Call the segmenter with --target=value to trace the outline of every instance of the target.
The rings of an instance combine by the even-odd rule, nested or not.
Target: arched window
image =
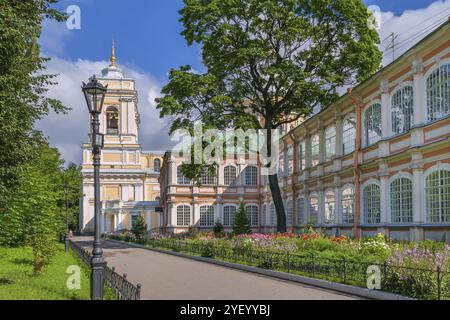
[[[161,160],[159,158],[155,158],[153,162],[154,173],[155,172],[160,172],[161,166]]]
[[[426,83],[427,105],[427,111],[428,121],[434,121],[444,117],[450,114],[450,64],[448,63],[437,67],[427,78]]]
[[[306,167],[306,146],[305,141],[301,141],[298,145],[298,165],[299,171],[303,171]]]
[[[286,222],[287,226],[292,226],[293,224],[293,202],[290,200],[288,200],[286,204]]]
[[[284,153],[281,153],[279,158],[278,169],[278,176],[279,178],[284,177],[285,171],[285,158]]]
[[[319,200],[317,195],[316,194],[312,194],[310,197],[310,214],[309,223],[316,225],[318,221],[319,207]]]
[[[191,180],[185,177],[185,176],[182,171],[182,165],[179,165],[177,168],[177,183],[180,185],[189,185],[191,184]]]
[[[181,205],[177,207],[177,226],[182,226],[186,227],[190,226],[191,214],[190,206],[185,205]]]
[[[232,166],[233,165],[229,165],[224,168],[224,184],[228,186],[232,185],[233,186],[235,185],[236,179],[236,167]]]
[[[263,203],[261,216],[262,220],[261,225],[264,226],[267,224],[267,206],[268,205],[264,204]]]
[[[257,179],[258,181],[257,173],[258,175],[257,167],[255,166],[247,166],[245,169],[245,185],[248,186],[257,186]]]
[[[250,226],[255,227],[257,227],[259,222],[258,215],[258,207],[255,205],[247,205],[246,208],[247,215],[250,223]]]
[[[269,208],[270,212],[269,211],[270,219],[270,225],[272,226],[276,226],[277,224],[277,218],[274,204],[272,203]]]
[[[343,150],[344,154],[348,154],[354,151],[355,150],[356,138],[356,119],[354,116],[350,116],[344,120],[343,127]]]
[[[230,227],[234,225],[235,218],[236,212],[236,207],[233,205],[225,205],[223,208],[223,222],[224,226]]]
[[[409,85],[398,90],[393,94],[391,104],[391,110],[392,130],[393,134],[400,134],[409,131],[412,126],[414,122],[413,110],[414,108],[413,87]]]
[[[365,131],[366,145],[368,146],[373,144],[377,142],[381,139],[382,134],[381,115],[381,104],[376,103],[367,108],[365,113],[365,117],[364,122]]]
[[[325,213],[324,211],[325,217],[325,223],[328,224],[333,224],[336,222],[335,217],[335,195],[333,191],[327,191],[325,195]]]
[[[214,185],[216,182],[216,178],[213,174],[209,172],[208,168],[204,168],[202,172],[201,173],[201,185]]]
[[[297,226],[299,226],[303,225],[304,221],[304,199],[303,197],[299,197],[297,200],[296,215],[297,213]]]
[[[375,184],[370,184],[364,188],[363,194],[364,206],[365,223],[370,224],[377,224],[381,222],[380,193],[380,187]]]
[[[426,203],[428,218],[428,222],[433,223],[446,223],[450,222],[450,170],[440,170],[434,172],[427,176],[426,181]]]
[[[109,106],[106,110],[106,118],[107,130],[107,134],[118,134],[119,126],[119,115],[118,110],[117,108],[113,106]]]
[[[311,137],[311,164],[313,167],[318,165],[320,161],[320,141],[319,136],[320,135],[316,134]]]
[[[214,225],[214,206],[210,205],[204,205],[200,207],[200,226],[203,227],[210,227]]]
[[[399,178],[390,183],[390,195],[391,215],[393,223],[409,223],[413,221],[412,198],[412,183],[410,179],[406,178]]]
[[[292,174],[293,174],[294,168],[294,155],[293,148],[291,145],[288,149],[287,154],[287,174],[288,176]]]
[[[353,224],[354,222],[354,188],[351,186],[347,186],[349,187],[345,187],[342,191],[342,217],[343,223],[348,224]]]
[[[325,144],[326,160],[328,161],[332,159],[336,154],[336,128],[335,126],[331,126],[326,129],[325,134]]]

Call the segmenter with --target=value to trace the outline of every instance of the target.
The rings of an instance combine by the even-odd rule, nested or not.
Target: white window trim
[[[392,99],[395,94],[400,90],[407,86],[412,87],[413,93],[413,101],[412,112],[413,110],[411,128],[414,126],[414,113],[419,111],[417,110],[416,109],[416,102],[414,99],[414,82],[412,81],[403,81],[395,86],[391,91],[390,95],[389,96],[389,109],[388,123],[389,129],[388,131],[391,137],[404,134],[410,131],[412,129],[403,132],[401,133],[395,133],[392,128]]]
[[[366,114],[369,108],[373,106],[374,105],[379,104],[381,107],[381,113],[380,124],[382,128],[383,122],[383,105],[381,99],[374,99],[370,101],[364,106],[363,114],[362,112],[361,127],[362,131],[361,134],[364,148],[365,147],[369,147],[375,145],[381,140],[383,139],[382,135],[381,135],[379,140],[378,141],[371,144],[368,144],[368,138],[366,134],[366,123],[365,118],[366,120]],[[390,110],[390,102],[389,100],[389,105],[387,109],[388,110]]]
[[[339,191],[341,195],[339,200],[340,200],[339,204],[340,208],[340,211],[339,211],[341,215],[340,223],[347,224],[349,223],[345,222],[344,221],[344,215],[342,201],[343,203],[343,194],[344,190],[351,188],[353,191],[353,221],[355,221],[356,205],[356,194],[355,185],[352,183],[345,183],[339,190]]]
[[[356,135],[357,117],[355,113],[348,113],[344,118],[342,122],[342,128],[341,132],[342,136],[342,145],[338,147],[341,148],[342,152],[343,155],[347,155],[352,153],[355,152],[356,144]],[[355,120],[354,135],[355,139],[354,144],[353,151],[347,153],[345,152],[344,141],[344,133],[345,125],[346,121],[350,118],[354,118]]]
[[[434,71],[438,69],[443,65],[450,64],[450,58],[446,58],[444,59],[440,59],[433,64],[432,62],[431,64],[432,66],[424,73],[423,78],[423,93],[424,97],[423,100],[425,104],[424,106],[425,108],[425,118],[424,122],[427,124],[436,122],[444,119],[450,117],[450,114],[445,117],[436,120],[430,121],[428,119],[428,111],[427,98],[428,100],[427,91],[427,82],[428,78]]]
[[[431,167],[424,171],[423,176],[423,182],[422,180],[424,191],[426,188],[426,182],[429,175],[441,170],[445,170],[450,171],[450,164],[444,163],[440,163],[440,162],[435,165]],[[428,215],[426,211],[427,205],[427,196],[425,191],[422,196],[422,211],[423,215],[422,218],[424,222],[429,223]]]
[[[178,207],[184,206],[188,206],[190,208],[190,212],[189,223],[188,227],[192,225],[193,223],[193,216],[192,218],[193,212],[193,207],[191,204],[185,203],[180,203],[175,206],[175,216],[176,220],[174,224],[175,225],[178,227],[187,227],[184,225],[178,225]]]
[[[328,161],[326,162],[331,161],[336,157],[337,153],[336,154],[337,136],[338,132],[337,127],[335,123],[332,124],[326,127],[324,134],[324,142],[325,160]],[[334,129],[334,138],[333,136],[334,141],[334,145],[332,149],[333,154],[330,158],[327,152],[327,141],[330,139],[327,137],[327,133],[332,129]]]
[[[307,210],[306,206],[307,202],[307,196],[305,195],[298,195],[296,199],[296,204],[295,219],[296,223],[293,225],[297,226],[301,226],[305,224],[305,221],[307,221]],[[303,218],[300,224],[298,217],[298,203],[299,199],[302,199],[303,201],[303,206],[302,213]]]
[[[319,193],[317,192],[311,192],[308,197],[307,206],[308,204],[308,217],[307,224],[310,224],[312,215],[311,212],[311,198],[316,197],[318,201],[317,202],[318,205],[316,215],[316,225],[319,224],[320,219],[319,216],[321,213],[321,198]]]
[[[214,226],[215,221],[216,209],[215,205],[213,204],[209,204],[209,203],[207,204],[201,204],[199,207],[199,221],[198,219],[199,226],[205,228]],[[211,207],[213,212],[213,217],[212,222],[211,224],[202,226],[201,223],[201,211],[202,207]]]
[[[235,214],[237,213],[238,209],[239,206],[237,204],[233,203],[224,203],[222,207],[222,213],[221,211],[222,217],[222,224],[227,228],[231,228],[233,224],[227,225],[225,225],[224,216],[225,211],[225,207],[234,207],[235,209]]]
[[[253,206],[257,208],[257,224],[253,225],[251,222],[252,221],[249,221],[250,223],[250,227],[257,227],[261,224],[259,214],[260,210],[258,209],[260,209],[258,204],[254,203],[247,203],[249,204],[245,204],[245,209],[248,215],[248,213],[247,208],[251,206]]]
[[[390,190],[392,182],[400,178],[406,178],[410,180],[412,184],[412,191],[414,196],[414,182],[413,175],[409,173],[404,171],[400,171],[394,175],[389,178],[388,185],[388,190],[389,188],[387,203],[388,201],[387,210],[387,221],[392,224],[394,224],[392,216],[391,203],[391,194]],[[413,213],[413,222],[414,220],[414,211]],[[414,199],[413,202],[414,204]],[[405,223],[400,223],[403,224]],[[414,210],[414,206],[413,209]]]
[[[381,200],[381,184],[379,180],[371,178],[365,182],[360,186],[360,220],[362,223],[363,224],[367,224],[365,217],[366,215],[364,209],[365,204],[364,201],[364,189],[369,185],[373,184],[377,185],[380,189],[380,202]],[[381,211],[381,203],[380,205],[380,209]],[[381,212],[380,211],[380,216],[381,216]]]

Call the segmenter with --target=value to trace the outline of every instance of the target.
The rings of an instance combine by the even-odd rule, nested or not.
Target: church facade
[[[116,64],[115,49],[113,45],[109,66],[97,78],[104,86],[109,85],[100,118],[100,133],[104,134],[104,146],[101,156],[100,178],[101,186],[101,232],[110,233],[131,229],[136,218],[140,215],[144,217],[149,231],[159,228],[160,219],[156,209],[159,205],[160,190],[158,180],[162,163],[162,152],[142,150],[139,141],[139,115],[137,93],[134,80],[125,76],[121,69]],[[82,195],[80,207],[80,231],[86,233],[94,232],[94,188],[91,139],[91,134],[89,134],[89,141],[82,145],[83,162],[82,167]],[[86,121],[91,121],[90,116]]]

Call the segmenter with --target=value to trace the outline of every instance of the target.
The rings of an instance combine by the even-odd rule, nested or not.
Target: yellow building
[[[101,184],[101,232],[117,232],[131,229],[134,220],[140,215],[144,216],[149,231],[159,227],[159,217],[155,210],[159,203],[160,189],[158,180],[162,163],[163,152],[151,151],[143,151],[139,143],[139,114],[137,102],[137,93],[134,80],[125,76],[120,68],[116,64],[115,50],[113,45],[109,66],[97,77],[100,82],[108,88],[100,118],[100,132],[105,135],[105,144],[102,150],[100,176]],[[92,232],[94,227],[94,193],[91,136],[89,133],[89,142],[82,145],[83,157],[82,171],[83,181],[83,195],[80,207],[80,228],[82,232]]]

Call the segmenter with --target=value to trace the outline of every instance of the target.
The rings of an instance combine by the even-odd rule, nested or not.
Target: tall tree
[[[41,137],[33,128],[34,123],[48,113],[50,108],[58,112],[66,110],[59,101],[46,97],[47,88],[54,83],[54,75],[45,74],[45,69],[44,65],[47,59],[40,56],[40,50],[37,42],[41,33],[42,23],[44,18],[60,20],[64,19],[64,15],[50,7],[57,0],[24,0],[20,1],[0,0],[0,141],[0,211],[4,210],[8,197],[12,195],[18,186],[21,173],[28,163],[32,161],[34,157],[38,157],[36,145]]]
[[[266,129],[268,133],[267,156],[271,156],[271,131],[281,125],[295,121],[309,114],[315,106],[326,107],[338,98],[337,89],[366,79],[376,71],[381,61],[381,54],[377,47],[380,42],[377,31],[368,27],[369,12],[361,0],[184,0],[185,6],[180,12],[184,28],[182,34],[189,45],[196,43],[201,46],[203,61],[207,71],[203,74],[193,73],[188,65],[170,72],[169,83],[162,89],[163,97],[156,100],[161,116],[174,118],[170,130],[192,128],[192,120],[199,120],[208,125],[220,128],[243,128]],[[269,183],[276,210],[279,232],[286,232],[286,217],[276,173],[269,176]],[[185,170],[186,175],[200,170]]]

